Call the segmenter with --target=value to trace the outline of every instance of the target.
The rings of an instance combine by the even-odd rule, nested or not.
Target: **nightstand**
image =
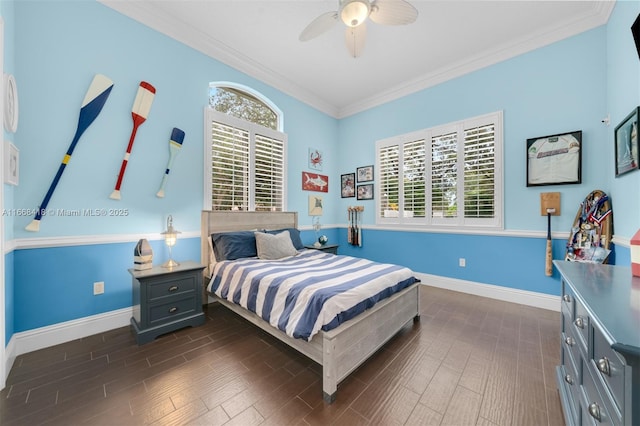
[[[145,270],[128,269],[132,276],[133,304],[133,316],[131,320],[131,325],[138,344],[140,345],[150,342],[160,335],[188,326],[198,326],[204,324],[205,318],[202,308],[202,271],[205,267],[197,262],[186,261],[171,269],[160,266]]]
[[[336,254],[339,246],[338,244],[327,244],[317,247],[313,245],[305,245],[305,248],[310,249],[314,249],[322,251],[327,253]]]

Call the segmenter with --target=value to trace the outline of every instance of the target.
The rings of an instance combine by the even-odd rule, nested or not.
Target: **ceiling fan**
[[[403,25],[413,23],[418,15],[417,9],[405,0],[339,0],[339,7],[337,11],[326,12],[313,20],[302,32],[299,37],[299,41],[308,41],[324,33],[333,27],[340,19],[347,27],[345,33],[346,46],[351,56],[355,58],[362,54],[366,35],[366,20],[369,16],[374,23],[386,25]]]

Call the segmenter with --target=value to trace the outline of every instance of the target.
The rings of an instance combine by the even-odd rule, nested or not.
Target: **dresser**
[[[188,261],[170,269],[160,266],[145,270],[128,269],[132,277],[133,315],[131,322],[133,332],[139,345],[150,342],[158,336],[188,326],[198,326],[204,323],[205,318],[202,308],[202,271],[205,267],[198,263]]]
[[[630,267],[562,261],[555,260],[554,264],[560,273],[562,286],[561,305],[561,364],[556,369],[556,379],[566,424],[571,425],[640,425],[640,278],[632,276]]]

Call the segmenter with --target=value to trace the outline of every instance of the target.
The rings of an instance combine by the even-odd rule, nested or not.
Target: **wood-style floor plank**
[[[138,346],[128,326],[19,356],[15,361],[4,390],[0,392],[0,425],[119,425],[243,425],[449,425],[518,426],[563,425],[563,420],[554,374],[560,350],[558,313],[425,286],[421,288],[421,322],[408,325],[338,386],[337,401],[329,405],[322,400],[321,367],[220,305],[214,304],[205,307],[206,323],[200,327],[183,329],[163,336],[143,346]]]

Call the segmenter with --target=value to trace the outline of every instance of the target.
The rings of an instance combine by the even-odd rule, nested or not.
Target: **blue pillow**
[[[284,229],[272,230],[265,230],[266,233],[272,234],[276,234],[280,233],[284,231],[289,231],[290,237],[294,247],[298,250],[304,249],[304,245],[301,240],[300,231],[296,228],[282,228]]]
[[[238,231],[234,232],[215,233],[211,235],[211,238],[216,261],[231,260],[235,260],[240,258],[257,257],[257,251],[254,231]]]

